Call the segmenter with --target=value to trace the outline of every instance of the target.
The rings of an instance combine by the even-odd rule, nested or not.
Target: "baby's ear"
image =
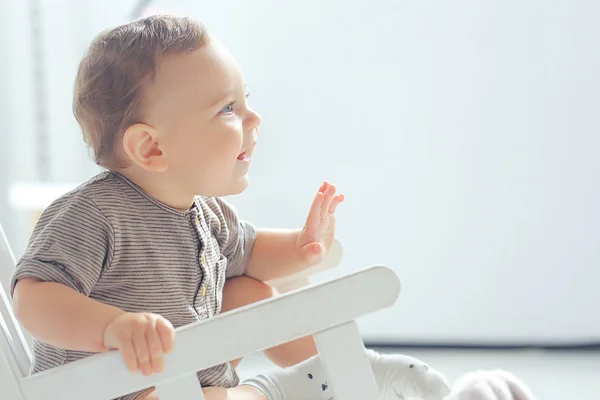
[[[145,170],[152,172],[164,172],[168,166],[167,160],[162,148],[160,141],[161,137],[160,133],[153,127],[146,124],[138,123],[129,127],[124,133],[122,143],[124,152],[132,163]]]

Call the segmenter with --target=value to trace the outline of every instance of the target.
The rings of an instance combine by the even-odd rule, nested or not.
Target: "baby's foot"
[[[382,355],[367,349],[367,357],[370,361],[375,379],[378,385],[380,394],[377,400],[406,400],[410,399],[429,400],[441,400],[450,392],[448,384],[441,374],[418,359],[402,355]],[[334,395],[335,391],[325,374],[319,357],[315,356],[295,366],[270,372],[245,381],[242,384],[253,386],[261,391],[268,400],[337,400]]]
[[[418,359],[404,355],[396,354],[379,354],[371,350],[367,350],[368,357],[371,363],[374,375],[378,385],[380,392],[379,400],[403,400],[408,399],[441,400],[450,393],[450,388],[448,383],[444,377],[437,371]]]

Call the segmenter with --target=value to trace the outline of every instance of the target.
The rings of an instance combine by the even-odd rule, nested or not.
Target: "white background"
[[[385,342],[536,343],[600,340],[599,302],[600,262],[600,172],[598,124],[600,52],[598,43],[600,3],[591,0],[519,1],[273,1],[155,1],[156,9],[198,17],[238,57],[252,93],[251,102],[264,118],[259,146],[251,171],[251,186],[245,194],[232,199],[244,218],[267,227],[300,227],[322,179],[334,181],[348,198],[339,210],[338,235],[346,247],[343,267],[328,276],[342,274],[377,263],[394,268],[404,286],[397,306],[360,320],[366,339]],[[52,181],[80,182],[98,171],[89,160],[71,111],[72,86],[77,64],[91,38],[99,31],[127,21],[133,1],[44,0],[43,22]],[[3,140],[1,185],[36,179],[34,165],[32,55],[29,49],[26,2],[0,1],[0,52]],[[4,224],[19,254],[25,247],[27,216],[7,209],[4,197],[0,203]]]

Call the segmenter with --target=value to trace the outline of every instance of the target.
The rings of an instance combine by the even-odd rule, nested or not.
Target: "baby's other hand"
[[[174,329],[171,323],[160,315],[148,313],[125,313],[111,321],[104,331],[104,346],[110,350],[119,350],[129,370],[133,373],[140,371],[147,376],[157,372],[161,372],[164,368],[163,355],[172,351],[174,339]]]

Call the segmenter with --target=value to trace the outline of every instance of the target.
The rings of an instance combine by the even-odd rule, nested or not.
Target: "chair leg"
[[[156,386],[156,392],[161,400],[204,400],[203,390],[199,383],[196,373],[185,375],[160,384]]]
[[[19,379],[22,379],[16,366],[8,361],[2,351],[0,347],[0,399],[21,400],[25,400],[25,399],[21,392],[19,385]],[[3,335],[2,328],[0,325],[0,335]],[[0,318],[0,323],[2,322]]]
[[[324,370],[329,380],[328,383],[333,390],[333,398],[341,400],[354,400],[377,399],[380,394],[369,362],[366,353],[363,341],[355,321],[351,321],[318,333],[314,336]]]

